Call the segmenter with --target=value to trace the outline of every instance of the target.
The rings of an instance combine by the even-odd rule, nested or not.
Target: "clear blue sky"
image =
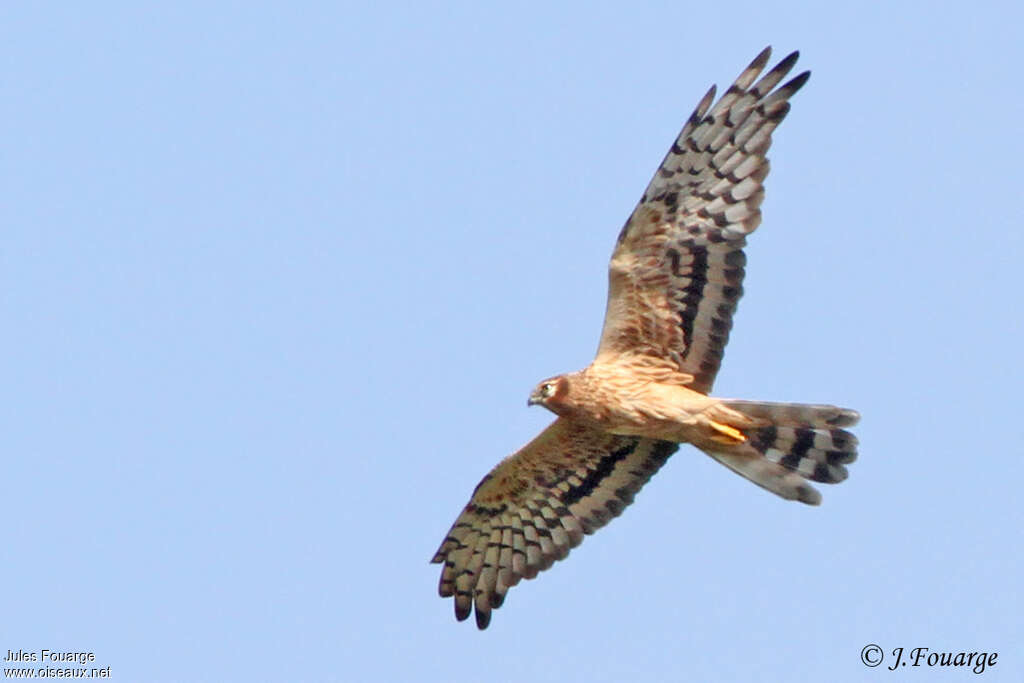
[[[867,669],[858,659],[864,645],[1000,653],[984,680],[1024,680],[1021,488],[1024,472],[1021,411],[1024,108],[1020,3],[963,3],[927,10],[918,3],[600,3],[559,4],[181,3],[5,3],[0,12],[3,118],[0,289],[2,293],[3,603],[0,650],[88,650],[121,681],[967,680],[969,671]],[[762,226],[750,241],[747,287],[716,389],[723,396],[836,403],[862,411],[860,459],[817,509],[780,501],[684,446],[622,516],[538,579],[516,586],[486,632],[455,622],[428,560],[482,474],[550,422],[550,414],[524,404],[536,380],[587,365],[596,346],[605,300],[605,269],[615,236],[685,118],[711,82],[724,86],[768,43],[779,57],[796,48],[813,74],[775,138]]]

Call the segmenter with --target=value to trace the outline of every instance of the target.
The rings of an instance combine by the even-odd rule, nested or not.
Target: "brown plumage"
[[[454,598],[456,619],[466,619],[475,605],[477,627],[484,629],[511,586],[544,570],[621,511],[682,442],[693,444],[727,467],[783,498],[818,505],[821,496],[806,480],[835,484],[847,477],[846,465],[856,459],[856,438],[844,429],[858,422],[857,412],[826,405],[757,402],[708,397],[723,355],[742,288],[745,237],[758,226],[772,133],[789,111],[789,99],[809,79],[806,71],[777,88],[797,60],[795,51],[757,80],[771,54],[767,47],[713,106],[715,87],[704,96],[663,161],[620,234],[609,266],[609,291],[605,321],[596,358],[586,369],[541,381],[528,402],[545,406],[559,417],[537,437],[485,476],[431,561],[443,564],[439,593]]]

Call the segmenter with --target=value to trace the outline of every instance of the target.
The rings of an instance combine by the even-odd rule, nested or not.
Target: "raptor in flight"
[[[617,516],[681,443],[690,443],[737,473],[781,497],[817,505],[821,495],[806,480],[835,484],[847,478],[846,464],[856,460],[856,438],[844,429],[857,423],[858,413],[833,406],[724,399],[709,396],[729,335],[744,276],[746,236],[758,227],[771,135],[790,109],[789,99],[806,83],[810,72],[803,72],[777,88],[799,57],[795,51],[758,79],[771,54],[767,47],[715,103],[713,86],[687,121],[619,235],[611,258],[606,316],[596,359],[585,369],[544,380],[533,390],[528,403],[544,406],[559,417],[532,441],[499,464],[482,480],[431,560],[442,565],[439,594],[453,599],[456,619],[466,620],[475,604],[476,625],[483,630],[511,587],[562,560],[587,535]]]

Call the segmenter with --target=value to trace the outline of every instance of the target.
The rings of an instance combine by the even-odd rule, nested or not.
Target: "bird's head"
[[[542,380],[532,392],[528,401],[528,406],[540,404],[557,414],[561,414],[569,389],[569,380],[563,375]]]

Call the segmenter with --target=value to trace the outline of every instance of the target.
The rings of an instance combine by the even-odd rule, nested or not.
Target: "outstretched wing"
[[[620,513],[678,446],[669,442],[608,434],[571,420],[559,418],[531,442],[496,466],[477,486],[470,501],[455,522],[431,562],[443,564],[439,587],[441,597],[454,597],[455,615],[460,622],[468,617],[474,603],[477,626],[482,630],[489,625],[491,610],[501,605],[509,588],[524,578],[530,579],[564,557],[588,535]]]
[[[769,58],[771,49],[766,47],[713,106],[714,86],[702,99],[674,143],[621,232],[609,267],[609,298],[597,361],[611,361],[618,356],[635,354],[672,362],[680,372],[694,376],[690,388],[708,393],[720,365],[742,289],[745,237],[759,225],[764,181],[770,168],[766,156],[772,133],[789,111],[789,98],[803,86],[810,74],[805,71],[775,90],[796,62],[799,53],[793,52],[755,83]]]

